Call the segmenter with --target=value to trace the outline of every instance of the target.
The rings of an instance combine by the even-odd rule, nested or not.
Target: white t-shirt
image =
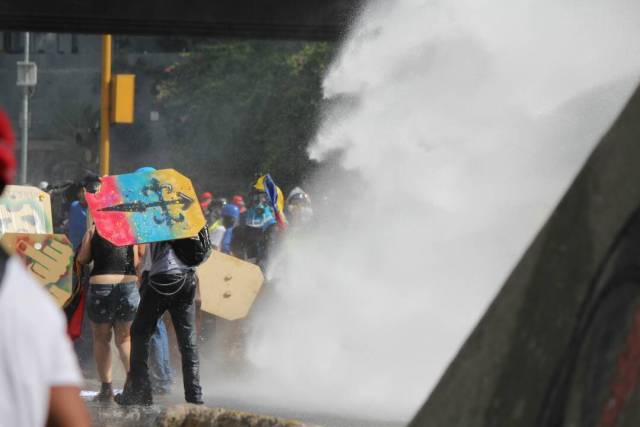
[[[75,355],[66,332],[66,321],[62,311],[47,292],[25,269],[18,259],[11,257],[7,262],[0,290],[0,426],[42,427],[46,422],[51,386],[81,386],[82,380]]]

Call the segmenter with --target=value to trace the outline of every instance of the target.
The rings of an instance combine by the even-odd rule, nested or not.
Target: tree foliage
[[[188,169],[199,172],[199,181],[208,180],[210,187],[225,191],[237,191],[239,183],[247,185],[256,172],[270,172],[279,184],[286,189],[298,184],[313,168],[314,164],[308,159],[306,148],[315,131],[322,99],[321,80],[332,53],[332,46],[325,43],[276,42],[260,41],[207,42],[185,56],[182,61],[166,69],[164,75],[157,87],[157,97],[163,117],[169,120],[169,135],[173,145],[180,147],[181,155],[189,161]]]

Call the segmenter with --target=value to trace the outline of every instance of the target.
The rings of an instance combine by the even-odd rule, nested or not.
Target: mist
[[[310,145],[309,156],[328,165],[305,185],[318,207],[315,224],[307,230],[291,232],[280,246],[268,274],[274,279],[266,284],[250,320],[247,356],[254,368],[250,376],[234,382],[212,384],[229,394],[285,407],[377,419],[408,420],[417,411],[594,148],[637,86],[640,69],[640,3],[629,0],[544,1],[514,0],[508,2],[399,0],[370,2],[362,12],[323,81],[327,106],[318,132]]]

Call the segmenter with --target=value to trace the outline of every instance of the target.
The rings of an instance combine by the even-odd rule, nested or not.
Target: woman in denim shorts
[[[130,327],[135,315],[140,299],[137,282],[136,269],[138,260],[136,247],[132,246],[116,247],[98,234],[94,224],[85,234],[77,258],[81,264],[87,264],[93,261],[87,304],[88,316],[92,324],[94,356],[102,385],[96,400],[106,402],[113,400],[111,353],[110,344],[112,336],[115,336],[115,344],[125,371],[128,373],[131,344]]]

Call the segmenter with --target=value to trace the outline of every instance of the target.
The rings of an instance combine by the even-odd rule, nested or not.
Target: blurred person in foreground
[[[0,248],[0,397],[0,423],[7,426],[38,427],[45,425],[84,427],[90,425],[89,415],[80,396],[81,375],[66,332],[66,323],[62,311],[48,294],[25,269],[19,259],[9,256]],[[5,114],[0,110],[0,189],[11,183],[15,169],[15,159],[13,153],[13,133]]]

